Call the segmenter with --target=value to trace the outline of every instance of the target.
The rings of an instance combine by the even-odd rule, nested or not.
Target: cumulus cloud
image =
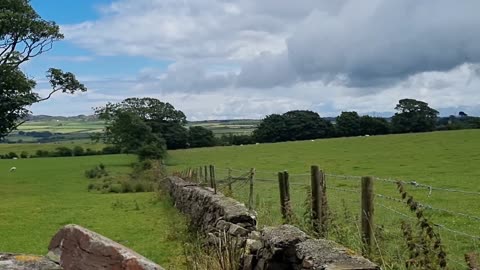
[[[267,61],[261,61],[262,66],[274,66],[283,70],[291,70],[301,81],[311,81],[320,80],[326,83],[334,81],[353,87],[384,87],[422,72],[435,71],[448,71],[464,63],[480,63],[480,17],[475,10],[480,10],[480,2],[473,0],[451,2],[446,0],[433,1],[398,0],[384,1],[355,1],[351,0],[344,3],[337,13],[331,13],[318,9],[314,10],[297,26],[295,31],[287,40],[287,53],[288,61],[284,61],[285,54],[281,53]],[[267,76],[271,84],[282,81],[285,75],[280,71],[276,77]],[[255,73],[258,67],[245,64],[243,74]],[[279,62],[289,65],[289,67],[278,67]],[[259,82],[258,87],[268,84],[264,81]]]
[[[68,41],[101,55],[126,55],[168,60],[173,63],[166,70],[144,69],[126,79],[117,80],[110,78],[87,82],[95,92],[95,102],[112,97],[155,96],[168,101],[185,110],[191,119],[242,117],[261,117],[269,113],[280,113],[290,109],[312,109],[324,115],[334,115],[344,110],[356,110],[362,113],[375,112],[392,112],[398,100],[405,97],[423,99],[444,113],[463,108],[474,113],[480,113],[480,67],[480,18],[477,14],[480,9],[480,2],[476,0],[451,1],[447,0],[369,0],[365,1],[347,0],[332,1],[318,0],[279,1],[275,0],[193,0],[189,1],[167,0],[115,0],[112,4],[102,7],[99,19],[61,27]]]
[[[254,12],[253,0],[249,1],[201,0],[188,1],[166,0],[120,0],[102,8],[102,16],[99,20],[86,22],[79,24],[61,26],[67,39],[81,46],[105,55],[122,54],[174,60],[183,59],[226,58],[241,59],[251,57],[263,51],[280,51],[284,49],[286,36],[285,21],[274,16],[261,12]]]

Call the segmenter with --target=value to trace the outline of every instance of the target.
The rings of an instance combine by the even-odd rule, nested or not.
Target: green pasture
[[[78,224],[108,237],[167,267],[174,269],[182,267],[183,249],[176,236],[177,231],[183,231],[183,219],[163,196],[152,193],[109,194],[89,193],[86,188],[90,180],[85,178],[84,171],[100,163],[104,164],[113,177],[122,177],[131,170],[129,165],[135,160],[134,156],[118,155],[66,158],[50,158],[7,160],[0,160],[0,251],[19,253],[46,254],[50,239],[62,226],[73,223]],[[8,172],[13,165],[17,168],[17,172]]]
[[[256,168],[257,172],[254,187],[254,208],[258,212],[260,225],[282,224],[280,211],[277,172],[287,170],[290,174],[290,183],[291,203],[300,223],[307,208],[305,204],[310,180],[309,173],[311,165],[319,165],[327,174],[327,188],[328,200],[334,223],[341,224],[331,229],[330,237],[356,250],[360,250],[360,241],[358,228],[358,219],[360,212],[360,176],[375,176],[383,179],[375,180],[375,193],[384,196],[375,198],[375,222],[377,226],[378,248],[377,261],[384,260],[401,264],[407,256],[400,226],[401,221],[406,220],[415,226],[415,216],[403,203],[395,201],[401,198],[394,183],[388,181],[395,179],[407,181],[405,188],[417,201],[435,209],[427,209],[426,213],[435,224],[446,248],[451,269],[462,269],[463,256],[465,252],[480,251],[480,130],[463,130],[456,131],[380,136],[326,139],[321,140],[240,146],[220,147],[170,151],[168,163],[171,171],[211,164],[217,166],[216,173],[219,182],[219,189],[224,191],[226,187],[221,181],[227,177],[228,168],[233,168],[232,176],[241,176],[246,174],[250,168]],[[233,185],[233,196],[248,203],[248,184],[242,180]],[[415,186],[414,182],[434,187]]]
[[[93,150],[100,150],[106,146],[102,143],[94,143],[90,140],[86,139],[84,140],[78,140],[66,141],[51,143],[26,143],[4,144],[0,144],[0,154],[6,154],[10,152],[15,152],[18,156],[23,151],[25,151],[31,155],[33,155],[38,150],[55,151],[56,148],[65,146],[66,147],[73,148],[78,145],[83,147],[85,149],[89,148]]]

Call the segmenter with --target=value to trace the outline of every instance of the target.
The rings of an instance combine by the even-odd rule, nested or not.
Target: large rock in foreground
[[[162,270],[164,269],[135,252],[101,235],[77,225],[67,225],[60,230],[53,238],[49,246],[49,252],[48,256],[59,263],[64,270],[108,269],[115,270]]]

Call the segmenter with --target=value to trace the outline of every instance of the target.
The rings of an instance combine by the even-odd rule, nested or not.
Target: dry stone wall
[[[169,192],[177,208],[190,217],[193,226],[205,233],[227,232],[234,236],[243,237],[246,253],[243,259],[243,270],[330,270],[336,269],[351,270],[375,270],[380,269],[377,265],[347,249],[331,241],[320,239],[313,239],[296,227],[289,225],[284,225],[277,227],[267,227],[260,231],[256,230],[256,217],[254,212],[248,211],[245,205],[221,194],[214,194],[212,189],[202,187],[196,184],[185,181],[181,178],[172,176],[166,179],[165,187]]]
[[[231,198],[225,196],[219,193],[215,195],[212,189],[202,187],[184,180],[178,177],[167,177],[166,188],[169,192],[173,200],[176,207],[190,218],[192,225],[196,228],[205,233],[213,233],[221,231],[225,231],[234,236],[245,237],[251,232],[256,230],[256,217],[254,212],[250,212],[243,204]]]

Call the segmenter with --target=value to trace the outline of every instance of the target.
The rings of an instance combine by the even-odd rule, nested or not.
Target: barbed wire
[[[399,182],[403,184],[408,184],[414,186],[418,188],[423,188],[428,189],[431,195],[433,189],[434,190],[448,192],[452,192],[480,196],[480,192],[463,190],[459,189],[438,187],[421,183],[414,180],[407,181],[393,178],[388,178],[374,177],[374,180],[389,183],[395,184]],[[357,180],[361,180],[362,176],[335,174],[329,173],[324,175],[328,176],[343,179]],[[216,169],[225,171],[238,172],[246,172],[251,170],[249,169],[225,168],[222,167],[216,167]],[[267,171],[257,170],[256,173],[266,173],[276,175],[280,172],[286,171],[288,170],[280,170],[275,172],[273,171]],[[310,173],[301,173],[295,174],[293,173],[289,176],[310,176]]]
[[[446,213],[451,214],[449,215],[459,216],[480,222],[480,217],[472,215],[466,213],[458,212],[446,209],[440,208],[439,208],[426,204],[419,203],[418,205],[423,208],[429,210]],[[384,199],[404,204],[405,202],[403,200],[389,196],[377,193],[375,196]]]
[[[463,232],[452,229],[442,224],[434,223],[433,224],[434,226],[442,229],[449,232],[454,234],[459,235],[470,238],[476,240],[480,240],[480,236],[477,236],[473,235]],[[413,217],[403,213],[399,211],[384,205],[380,203],[377,203],[377,205],[381,206],[381,207],[396,213],[406,218],[414,220],[418,220],[417,219]]]
[[[386,195],[376,193],[375,196],[380,198],[396,202],[404,204],[405,202],[403,200],[396,198]]]
[[[351,180],[361,180],[362,177],[358,176],[348,175],[329,174],[324,174],[328,177],[332,177],[340,179]]]
[[[334,187],[328,187],[328,189],[336,190],[339,191],[353,193],[358,194],[358,191],[349,189],[338,188]]]

